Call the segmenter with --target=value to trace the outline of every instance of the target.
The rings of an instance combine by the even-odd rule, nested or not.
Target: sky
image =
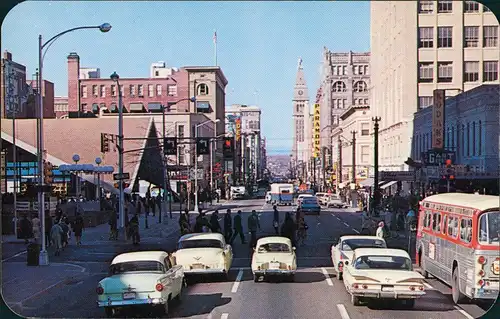
[[[153,1],[128,2],[122,1],[28,1],[19,4],[11,10],[1,25],[1,50],[11,51],[14,61],[26,65],[29,79],[37,67],[37,46],[39,33],[46,40],[62,31],[73,27],[87,25],[99,25],[106,22],[112,24],[112,31],[103,34],[96,30],[79,30],[62,36],[50,48],[44,60],[44,79],[54,82],[56,96],[67,96],[67,56],[71,51],[79,54],[82,67],[98,67],[101,71],[101,77],[106,77],[115,71],[122,77],[148,77],[151,63],[165,60],[168,66],[215,65],[213,35],[217,31],[217,61],[229,82],[226,88],[226,105],[237,104],[258,105],[262,110],[261,126],[263,135],[267,140],[267,154],[290,154],[292,144],[292,102],[298,57],[302,58],[310,98],[313,103],[320,80],[320,64],[324,47],[336,52],[369,52],[369,2],[334,1],[330,2],[243,2],[223,1],[219,2]]]

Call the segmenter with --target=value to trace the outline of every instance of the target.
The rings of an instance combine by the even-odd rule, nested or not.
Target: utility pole
[[[337,178],[340,185],[343,181],[342,170],[342,142],[340,134],[338,137],[338,170],[339,172]]]
[[[378,143],[379,125],[379,121],[382,119],[379,117],[372,117],[372,121],[374,122],[374,181],[373,202],[372,211],[368,212],[370,213],[375,212],[378,206],[379,202],[379,178],[378,173],[379,169],[378,156]]]
[[[358,132],[354,131],[351,131],[352,135],[352,183],[356,184],[356,133]]]

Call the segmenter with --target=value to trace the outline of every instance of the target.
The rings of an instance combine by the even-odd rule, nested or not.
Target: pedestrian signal
[[[165,138],[164,139],[164,154],[167,155],[177,155],[177,138],[175,137],[167,137]]]
[[[210,142],[210,138],[197,138],[196,145],[197,156],[198,155],[208,155],[210,152],[210,145],[209,147]]]
[[[223,149],[223,153],[225,158],[233,158],[234,152],[234,139],[231,137],[226,137],[224,140]]]
[[[110,148],[109,147],[110,138],[109,138],[108,134],[104,133],[101,133],[101,153],[105,153],[109,152]]]

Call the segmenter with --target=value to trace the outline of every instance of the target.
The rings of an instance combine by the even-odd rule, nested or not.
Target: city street
[[[228,281],[217,278],[200,278],[190,282],[189,287],[185,290],[182,303],[172,308],[169,317],[176,318],[375,318],[466,318],[470,319],[479,317],[488,309],[471,303],[457,307],[451,302],[450,288],[436,280],[427,280],[427,294],[417,301],[414,310],[405,310],[394,304],[386,303],[356,307],[352,305],[343,285],[336,277],[330,261],[330,246],[340,235],[355,234],[359,230],[360,218],[359,213],[327,209],[319,216],[306,216],[309,227],[309,236],[304,246],[297,247],[298,265],[299,269],[294,282],[264,282],[254,283],[250,268],[250,251],[248,245],[242,245],[237,239],[233,246],[235,253],[233,265]],[[170,236],[146,241],[136,248],[129,244],[120,243],[106,244],[99,241],[79,247],[70,247],[57,259],[51,256],[51,263],[44,275],[54,278],[55,284],[38,290],[20,289],[19,278],[13,278],[9,272],[25,266],[25,255],[3,257],[3,295],[11,307],[24,316],[53,317],[104,317],[104,311],[95,305],[95,288],[98,281],[105,277],[107,266],[116,253],[128,251],[161,249],[168,251],[174,250],[178,232],[174,231]],[[261,236],[272,235],[272,207],[261,200],[242,200],[224,204],[220,211],[221,215],[229,206],[235,212],[239,208],[244,212],[243,221],[246,228],[246,217],[253,208],[261,213]],[[281,219],[290,207],[280,207]],[[18,269],[16,275],[21,276]]]

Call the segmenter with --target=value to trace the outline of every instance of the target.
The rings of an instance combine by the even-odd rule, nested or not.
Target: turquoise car
[[[305,197],[301,200],[300,207],[301,211],[305,214],[310,213],[314,213],[320,216],[321,208],[317,198],[312,196],[310,197]]]

